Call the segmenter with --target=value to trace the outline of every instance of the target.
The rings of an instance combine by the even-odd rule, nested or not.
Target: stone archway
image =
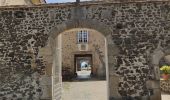
[[[0,18],[3,21],[0,25],[2,26],[1,31],[1,36],[2,40],[0,46],[2,47],[1,52],[1,63],[2,67],[0,68],[3,73],[1,73],[2,79],[0,83],[6,88],[0,87],[0,94],[3,97],[12,98],[12,95],[17,96],[16,98],[23,98],[22,94],[26,94],[25,98],[36,98],[51,99],[52,82],[54,74],[52,68],[56,68],[57,70],[59,64],[52,62],[58,62],[56,57],[58,49],[55,48],[56,43],[55,38],[59,33],[72,28],[81,28],[83,27],[96,30],[104,34],[108,42],[108,57],[110,89],[109,96],[112,97],[119,97],[119,94],[126,97],[130,96],[134,98],[145,98],[151,92],[148,92],[146,81],[149,80],[148,85],[157,84],[154,86],[150,86],[151,90],[155,90],[153,95],[157,100],[160,92],[159,85],[159,81],[156,79],[154,73],[151,80],[150,74],[154,65],[155,71],[156,73],[158,70],[157,64],[150,66],[148,59],[153,50],[157,47],[158,43],[163,47],[169,46],[169,25],[168,21],[170,17],[166,16],[170,13],[168,9],[170,5],[170,2],[152,2],[133,2],[125,3],[121,2],[117,3],[104,3],[94,2],[75,4],[76,3],[70,4],[42,5],[25,7],[25,6],[2,7],[2,16]],[[119,54],[117,47],[114,45],[113,40],[119,48],[120,54],[115,61],[115,56],[115,55]],[[116,62],[116,71],[119,76],[116,76],[114,68],[114,62]],[[56,77],[57,82],[58,84],[61,78]],[[56,85],[60,91],[61,84]],[[117,91],[118,83],[119,82],[119,93]],[[164,50],[157,51],[161,54]],[[37,72],[40,76],[36,75],[32,75]],[[28,82],[28,80],[25,76],[29,78],[29,80],[34,80]],[[13,89],[14,85],[19,89]],[[157,56],[157,52],[153,55]],[[29,94],[33,92],[33,96]],[[8,16],[10,19],[6,19]],[[21,71],[26,73],[20,73]],[[10,84],[7,80],[10,80]],[[29,87],[35,87],[32,89]],[[58,77],[59,72],[57,72]],[[9,92],[9,94],[5,93]],[[59,94],[58,98],[60,98]]]
[[[157,50],[156,48],[152,54],[150,54],[151,60],[151,65],[153,68],[151,76],[151,79],[146,82],[147,88],[149,89],[153,89],[154,95],[153,94],[150,98],[153,100],[155,99],[159,99],[161,100],[161,96],[160,81],[160,67],[159,63],[160,65],[160,60],[164,58],[166,56],[170,54],[170,52],[169,47],[165,48],[158,47]]]
[[[82,22],[76,21],[68,21],[62,24],[58,25],[51,31],[48,41],[48,45],[45,47],[40,49],[40,53],[39,54],[44,57],[47,58],[46,61],[49,64],[46,64],[53,67],[50,67],[51,71],[51,75],[49,76],[51,79],[51,85],[52,97],[58,100],[60,97],[61,99],[61,85],[62,87],[61,80],[61,76],[60,78],[61,71],[61,67],[57,58],[60,54],[59,55],[59,50],[57,50],[57,39],[56,37],[61,33],[67,30],[69,30],[75,28],[86,28],[95,30],[103,34],[106,38],[107,43],[106,45],[108,49],[106,53],[107,53],[106,61],[108,61],[107,65],[105,65],[109,67],[105,69],[107,74],[106,74],[108,82],[108,97],[110,98],[114,97],[115,98],[121,97],[120,96],[118,92],[118,89],[119,77],[115,75],[114,66],[116,62],[114,60],[114,56],[116,56],[119,52],[118,53],[118,49],[115,45],[112,40],[111,34],[112,32],[110,28],[105,25],[104,25],[97,21],[93,20],[83,20]],[[48,53],[43,53],[44,51],[48,51]]]
[[[170,54],[170,50],[169,49],[170,47],[165,48],[163,49],[164,48],[159,48],[155,49],[155,50],[151,55],[151,63],[154,68],[153,74],[155,74],[151,76],[153,76],[153,79],[158,80],[160,80],[160,72],[158,71],[160,71],[159,67],[160,69],[159,64],[161,59],[166,56]]]

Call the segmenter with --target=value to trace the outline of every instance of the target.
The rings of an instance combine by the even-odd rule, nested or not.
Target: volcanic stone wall
[[[115,58],[112,60],[117,62],[113,65],[114,73],[109,73],[119,76],[118,87],[118,93],[122,96],[130,96],[135,97],[146,96],[148,92],[146,85],[146,80],[154,80],[153,73],[153,67],[150,63],[150,57],[156,48],[164,48],[169,46],[170,40],[170,2],[142,2],[140,3],[117,3],[95,4],[80,4],[77,8],[75,4],[57,5],[40,6],[32,7],[8,7],[0,8],[0,99],[7,99],[11,98],[16,99],[22,99],[35,100],[42,99],[44,96],[51,100],[51,94],[47,95],[44,91],[46,91],[43,86],[42,77],[46,75],[46,69],[48,69],[46,62],[43,57],[39,55],[39,50],[47,45],[50,34],[55,27],[60,24],[65,23],[72,20],[95,20],[102,23],[108,26],[108,29],[112,31],[111,33],[112,39],[115,44],[119,50],[119,55],[113,57]],[[82,16],[79,17],[75,16],[76,11],[83,9]]]
[[[161,80],[160,83],[161,90],[167,93],[169,93],[170,92],[170,88],[168,87],[170,87],[170,83],[169,80]]]
[[[47,66],[44,61],[42,57],[38,55],[39,49],[40,48],[44,47],[47,43],[47,42],[51,28],[67,19],[70,12],[70,8],[64,8],[66,9],[56,7],[56,8],[53,7],[52,9],[47,7],[43,8],[27,8],[21,7],[23,8],[0,8],[0,27],[1,25],[0,32],[0,56],[1,54],[0,61],[0,98],[9,98],[7,99],[12,98],[16,99],[17,98],[22,99],[35,100],[40,99],[43,95],[47,95],[48,94],[43,94],[43,87],[41,85],[42,76],[46,75],[46,70],[45,70]],[[46,96],[50,98],[52,97]]]

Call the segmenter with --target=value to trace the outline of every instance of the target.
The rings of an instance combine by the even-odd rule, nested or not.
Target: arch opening
[[[79,94],[76,96],[80,98],[87,94],[84,93],[94,94],[93,95],[89,95],[89,100],[91,99],[94,100],[95,94],[96,96],[98,91],[102,92],[103,95],[97,94],[100,95],[102,99],[103,98],[102,100],[107,100],[107,93],[108,77],[106,80],[106,76],[108,76],[108,70],[107,73],[108,67],[107,54],[107,50],[106,46],[107,42],[105,37],[99,32],[98,31],[86,28],[73,28],[75,29],[67,30],[61,33],[55,38],[56,42],[57,53],[58,57],[56,57],[57,61],[57,64],[59,68],[62,81],[63,91],[64,91],[62,95],[63,100],[72,99],[77,99],[71,96],[70,98],[70,93],[77,94]],[[89,89],[97,85],[95,84],[98,84],[101,89],[94,89],[97,91],[92,91],[94,92],[83,90],[83,87],[84,89],[83,84],[86,85],[86,88]],[[76,93],[75,88],[80,89],[82,90],[80,93]],[[74,86],[69,88],[67,86]],[[53,82],[56,79],[54,78]]]
[[[170,86],[170,84],[167,80],[163,79],[163,73],[164,73],[161,69],[162,67],[169,66],[170,62],[169,64],[170,60],[169,55],[170,55],[169,46],[168,48],[164,48],[158,47],[160,48],[155,49],[153,53],[151,55],[151,66],[153,70],[152,69],[150,76],[151,74],[151,78],[147,83],[147,87],[148,91],[149,89],[153,90],[150,92],[153,93],[154,91],[154,95],[149,98],[153,99],[157,99],[156,98],[161,100],[162,98],[163,100],[166,99],[169,88],[168,86]]]
[[[170,78],[169,73],[170,75],[170,54],[169,47],[162,50],[159,50],[159,53],[157,50],[157,55],[158,59],[157,70],[159,71],[155,72],[155,75],[158,81],[158,77],[160,82],[160,87],[161,97],[163,100],[166,99],[167,95],[169,95],[170,91],[169,92],[170,87],[169,89],[170,84],[169,80]]]
[[[107,49],[105,53],[106,57],[105,58],[107,62],[105,66],[107,66],[105,70],[106,76],[106,81],[107,79],[106,85],[107,89],[107,100],[108,100],[113,97],[116,98],[120,98],[120,93],[119,95],[118,90],[119,76],[116,75],[115,72],[114,66],[116,62],[115,62],[114,58],[118,55],[119,51],[117,47],[114,43],[111,36],[112,32],[112,30],[106,25],[100,23],[100,22],[93,20],[82,20],[82,23],[77,24],[77,21],[68,21],[53,28],[49,34],[49,38],[47,44],[44,48],[41,48],[39,52],[39,56],[43,56],[43,59],[47,62],[46,64],[48,67],[47,71],[48,77],[52,77],[51,78],[49,81],[51,80],[51,91],[52,96],[51,96],[53,100],[59,100],[61,99],[62,91],[62,69],[62,65],[61,61],[62,57],[61,48],[57,47],[60,45],[58,41],[62,41],[55,37],[60,37],[59,33],[60,34],[62,34],[64,32],[66,33],[72,29],[78,29],[76,28],[87,29],[91,29],[98,32],[99,33],[104,37],[105,37],[104,42],[105,40],[105,49]],[[94,70],[92,65],[91,70],[95,71]],[[49,52],[44,52],[44,51],[48,51]],[[74,63],[74,59],[72,59],[73,61]]]

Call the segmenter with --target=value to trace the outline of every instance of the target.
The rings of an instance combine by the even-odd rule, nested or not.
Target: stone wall
[[[49,34],[52,28],[53,27],[58,24],[69,18],[70,7],[63,9],[59,7],[54,7],[50,10],[51,9],[47,7],[41,8],[35,7],[27,8],[22,7],[18,8],[0,8],[0,18],[1,22],[0,23],[1,27],[0,32],[0,42],[1,46],[0,50],[1,54],[0,60],[1,64],[0,71],[0,75],[1,79],[0,84],[0,98],[8,98],[8,99],[12,98],[17,99],[15,98],[26,99],[34,99],[34,100],[43,98],[44,99],[51,99],[52,83],[51,77],[52,75],[51,70],[52,65],[49,60],[51,54],[47,54],[50,52],[48,48],[46,52],[47,55],[46,59],[42,57],[39,51],[41,47],[46,47],[49,36]]]
[[[41,49],[46,47],[48,43],[53,43],[53,40],[58,34],[71,28],[91,28],[101,32],[104,36],[109,37],[108,44],[109,67],[110,93],[109,92],[110,98],[118,98],[130,96],[137,98],[147,96],[149,93],[146,82],[150,80],[154,83],[159,83],[155,78],[156,75],[154,71],[155,67],[151,62],[151,56],[158,50],[162,51],[170,44],[170,9],[170,2],[144,2],[138,3],[132,2],[134,3],[122,3],[88,4],[83,4],[77,5],[72,4],[50,5],[27,7],[22,6],[16,7],[4,7],[0,8],[0,66],[0,98],[29,99],[40,99],[42,98],[51,99],[51,94],[50,92],[52,87],[51,80],[52,73],[47,69],[52,67],[48,60],[53,58],[53,51],[49,52],[49,56],[44,56],[39,53]],[[160,97],[159,88],[153,86],[149,88],[153,91],[153,96]],[[119,52],[114,51],[112,47],[116,47]]]
[[[170,91],[170,81],[168,80],[161,80],[160,83],[160,87],[163,92],[169,93]]]

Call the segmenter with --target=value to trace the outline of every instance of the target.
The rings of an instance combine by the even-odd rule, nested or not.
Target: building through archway
[[[73,77],[79,73],[79,71],[85,71],[89,70],[90,74],[93,76],[101,77],[102,78],[106,77],[106,68],[106,64],[105,58],[106,60],[105,45],[105,40],[103,36],[99,33],[98,32],[93,30],[80,28],[81,29],[75,29],[67,31],[63,33],[61,33],[61,36],[58,36],[62,39],[59,41],[62,41],[60,49],[61,47],[62,49],[62,68],[67,70],[69,68],[71,72],[69,73],[72,75],[69,75],[70,77],[73,76]]]
[[[83,28],[77,28],[75,29],[74,28],[72,24],[72,26],[73,28],[68,28],[68,32],[67,30],[62,32],[62,30],[60,35],[52,35],[53,37],[56,36],[55,37],[51,45],[54,45],[52,46],[55,50],[56,47],[56,50],[52,51],[56,56],[54,61],[56,61],[52,63],[56,66],[60,68],[53,67],[53,73],[60,73],[59,77],[60,76],[59,80],[60,78],[61,79],[61,73],[66,79],[67,80],[69,80],[69,78],[73,79],[77,78],[82,79],[81,75],[79,78],[79,74],[86,72],[88,72],[84,70],[90,70],[90,77],[85,77],[85,79],[91,79],[92,77],[100,79],[106,79],[106,75],[107,77],[107,82],[104,82],[104,84],[103,89],[105,86],[105,89],[103,91],[105,90],[104,95],[106,92],[105,99],[106,99],[109,92],[107,92],[109,83],[108,82],[109,78],[108,67],[107,47],[109,42],[110,37],[105,37],[100,33],[94,30],[91,29],[94,28],[96,29],[95,26],[91,26],[93,27],[89,29],[88,28],[84,28],[81,26]],[[81,63],[80,65],[81,60],[88,62],[89,64],[88,68],[82,68],[81,70]],[[54,92],[59,89],[57,88],[55,88],[55,84],[58,86],[58,82],[53,84],[54,98],[58,98],[54,96],[57,95],[58,97],[58,92]],[[53,77],[53,81],[54,83],[56,79],[54,78],[58,78],[58,74],[54,76]],[[68,72],[68,68],[70,72],[69,76],[68,74],[69,73],[65,71],[67,70]],[[85,23],[81,25],[86,25],[84,27],[88,27]],[[60,70],[63,69],[63,72],[57,70]],[[113,50],[116,48],[109,48]],[[60,84],[61,80],[60,79],[60,82],[58,80],[59,84]],[[67,75],[63,75],[65,73],[67,73]],[[84,43],[79,43],[79,42],[83,42]],[[73,29],[75,30],[71,30],[69,29]],[[53,31],[56,33],[58,32]],[[83,46],[85,45],[86,47]],[[87,45],[86,43],[87,41]]]
[[[99,98],[100,95],[100,97],[101,99],[102,100],[106,100],[107,98],[107,90],[108,78],[106,82],[106,69],[109,69],[107,68],[106,68],[108,61],[106,61],[107,54],[106,49],[107,51],[106,41],[105,37],[100,33],[94,30],[85,28],[77,28],[66,31],[67,30],[59,34],[57,38],[58,45],[56,49],[61,50],[59,55],[61,56],[60,61],[62,69],[61,73],[62,77],[63,94],[62,95],[63,100],[71,99],[72,100],[77,100],[82,99],[87,97],[84,95],[87,95],[89,100],[93,100]],[[97,87],[103,87],[93,90],[92,88],[96,86]],[[76,88],[80,90],[81,91],[75,91]],[[99,95],[99,96],[97,98],[96,95]],[[70,93],[74,93],[74,95],[72,94]]]

